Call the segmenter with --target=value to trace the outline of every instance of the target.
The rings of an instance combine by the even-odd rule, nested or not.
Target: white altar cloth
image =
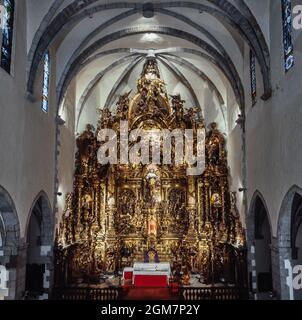
[[[172,276],[171,275],[171,268],[169,263],[163,263],[165,262],[161,263],[134,263],[133,270],[133,275],[164,275],[168,277]]]

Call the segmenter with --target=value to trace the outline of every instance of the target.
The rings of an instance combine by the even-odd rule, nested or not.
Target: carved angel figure
[[[184,108],[183,106],[185,102],[185,100],[182,100],[180,94],[175,94],[177,95],[170,95],[171,99],[172,107],[174,111],[175,115],[177,121],[179,121],[183,120],[184,116]]]
[[[91,140],[95,139],[94,138],[94,128],[91,124],[87,124],[86,126],[86,130],[77,138],[77,142],[78,152],[83,163],[84,162],[85,163],[87,161],[93,150],[91,148]]]
[[[100,118],[99,122],[99,126],[102,128],[106,128],[109,127],[112,122],[112,115],[111,111],[107,108],[103,109],[99,109]]]
[[[129,97],[132,91],[131,89],[130,91],[121,95],[120,96],[118,100],[116,106],[117,104],[117,109],[116,114],[117,112],[117,117],[122,120],[123,120],[127,119],[128,113],[129,104],[130,100]]]

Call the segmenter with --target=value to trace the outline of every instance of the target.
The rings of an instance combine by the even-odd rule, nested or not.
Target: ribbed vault
[[[59,1],[55,0],[49,7],[49,11],[41,13],[41,23],[36,28],[32,43],[28,45],[28,78],[27,89],[30,95],[38,96],[35,86],[39,66],[46,51],[50,48],[56,53],[57,95],[57,107],[58,113],[70,86],[74,80],[78,83],[83,81],[83,74],[92,74],[85,78],[86,84],[79,85],[76,102],[76,123],[78,124],[90,98],[108,75],[115,71],[117,75],[107,93],[101,92],[104,100],[102,107],[110,107],[115,101],[117,95],[126,87],[127,79],[138,70],[137,66],[148,56],[150,49],[165,70],[170,73],[188,93],[194,105],[200,108],[201,112],[203,108],[200,96],[192,86],[189,79],[193,75],[202,80],[217,99],[221,107],[228,105],[230,87],[243,116],[245,112],[246,97],[244,85],[243,63],[244,55],[244,46],[249,46],[256,56],[262,76],[263,99],[269,98],[271,94],[270,69],[270,55],[265,36],[253,11],[243,0],[160,1],[131,1],[71,0]],[[99,70],[90,72],[98,61]],[[147,38],[161,39],[162,43]]]

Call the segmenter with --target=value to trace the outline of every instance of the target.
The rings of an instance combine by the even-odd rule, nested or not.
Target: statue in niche
[[[85,190],[82,196],[82,200],[81,221],[82,228],[81,233],[83,237],[85,231],[91,226],[94,221],[93,212],[93,204],[94,204],[92,196],[92,190],[89,188]]]
[[[104,268],[103,256],[101,252],[98,252],[95,257],[96,263],[96,271],[98,272],[102,272]]]
[[[198,256],[198,251],[196,247],[189,247],[188,249],[188,253],[190,260],[190,268],[192,272],[196,272],[194,271],[198,270],[197,260]]]
[[[143,199],[137,199],[135,205],[135,213],[136,215],[140,215],[141,214],[143,209],[144,203]]]
[[[120,197],[119,203],[120,213],[123,215],[129,215],[130,217],[134,216],[136,208],[136,203],[137,203],[135,195],[132,191],[128,189],[125,189],[121,192]]]
[[[153,214],[150,218],[148,228],[148,235],[152,237],[152,236],[156,237],[157,235],[157,224],[156,219]]]
[[[177,220],[179,220],[183,218],[183,214],[185,209],[185,195],[184,190],[178,189],[174,189],[170,191],[168,199],[169,203],[169,212],[171,216]]]
[[[168,233],[173,226],[172,225],[173,223],[172,219],[170,215],[169,206],[169,201],[165,200],[164,199],[161,203],[162,214],[161,217],[160,226],[161,234],[163,234]]]
[[[216,208],[220,208],[222,206],[221,197],[219,193],[213,193],[211,197],[211,202],[212,206]]]
[[[106,271],[109,273],[114,273],[114,272],[116,268],[116,257],[115,250],[112,248],[108,248],[106,251]]]
[[[149,207],[154,207],[159,200],[160,194],[160,180],[155,171],[155,169],[151,168],[153,169],[150,169],[145,178],[145,199]]]

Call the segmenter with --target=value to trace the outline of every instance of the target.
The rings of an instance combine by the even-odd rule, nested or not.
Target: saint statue
[[[149,222],[148,235],[151,236],[155,236],[156,238],[157,232],[157,227],[156,218],[155,220],[154,216],[152,216]]]
[[[146,200],[150,207],[154,207],[158,201],[159,195],[160,197],[160,192],[159,188],[160,186],[160,182],[159,178],[155,172],[154,168],[150,169],[146,176],[145,180],[146,184],[145,196]]]

